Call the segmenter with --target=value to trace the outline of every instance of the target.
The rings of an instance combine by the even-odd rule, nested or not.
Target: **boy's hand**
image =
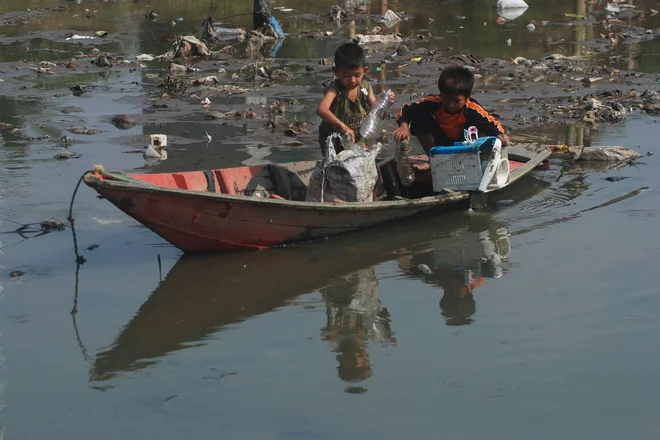
[[[356,141],[355,142],[356,137],[355,132],[349,127],[345,125],[342,125],[340,128],[341,133],[344,135],[348,135],[351,137],[351,141],[354,145]]]
[[[390,100],[391,104],[394,104],[395,98],[395,94],[394,92],[390,92],[389,95]]]
[[[399,142],[406,140],[410,140],[410,131],[407,123],[402,123],[400,127],[393,132],[396,141]]]
[[[505,134],[502,134],[497,136],[497,138],[501,140],[503,148],[509,145],[510,145],[510,141],[509,136]]]

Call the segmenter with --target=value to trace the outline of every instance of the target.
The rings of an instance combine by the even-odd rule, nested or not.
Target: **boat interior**
[[[295,162],[284,164],[270,164],[220,169],[170,173],[140,174],[127,174],[128,177],[152,184],[160,187],[205,192],[276,199],[283,199],[295,201],[304,201],[311,175],[316,167],[316,162],[310,161],[308,162]]]
[[[295,201],[304,201],[311,175],[317,166],[316,161],[302,161],[287,163],[273,164],[184,172],[144,174],[126,174],[127,177],[157,186],[167,188],[204,192]],[[404,187],[398,177],[394,160],[381,162],[379,166],[382,184],[378,189],[378,200],[390,200],[396,197],[417,198],[433,195],[431,171],[428,158],[424,156],[409,157],[415,176],[415,183],[409,188]],[[511,171],[523,165],[522,161],[509,160]]]

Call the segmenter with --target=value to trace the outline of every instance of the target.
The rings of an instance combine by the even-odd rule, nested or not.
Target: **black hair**
[[[441,94],[459,94],[470,98],[475,80],[474,74],[470,70],[462,66],[455,65],[445,68],[440,75],[438,81],[438,87]]]
[[[344,67],[355,68],[364,66],[366,62],[365,52],[362,47],[355,43],[347,43],[342,45],[336,50],[334,62],[336,68]]]

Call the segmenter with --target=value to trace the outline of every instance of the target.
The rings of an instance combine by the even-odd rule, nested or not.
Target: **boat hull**
[[[469,208],[472,195],[470,192],[453,192],[410,199],[392,196],[395,200],[366,202],[305,202],[303,198],[279,198],[272,183],[264,183],[263,175],[269,168],[265,166],[235,168],[198,172],[130,175],[117,179],[116,175],[109,178],[94,173],[86,174],[84,182],[121,210],[169,242],[186,252],[214,252],[261,248],[320,239],[359,230],[435,210],[457,210]],[[511,162],[513,170],[509,178],[510,185],[541,164],[551,152],[546,149],[522,158],[525,162]],[[286,180],[302,185],[308,182],[314,163],[278,165],[279,168],[289,168]],[[416,178],[430,180],[428,161],[421,160],[416,169]],[[296,191],[283,185],[280,189],[295,196]],[[248,188],[252,188],[250,195],[246,195]],[[269,191],[254,190],[258,187]]]
[[[189,252],[212,252],[245,249],[256,249],[297,242],[319,239],[358,230],[436,209],[461,209],[460,205],[467,206],[470,194],[441,195],[406,201],[357,203],[307,203],[214,194],[191,193],[186,191],[132,186],[125,183],[102,180],[93,181],[94,177],[88,177],[86,183],[124,212],[182,250]]]

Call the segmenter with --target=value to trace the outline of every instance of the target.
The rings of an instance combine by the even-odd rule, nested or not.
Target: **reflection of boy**
[[[433,146],[446,146],[464,140],[463,130],[474,125],[478,130],[480,136],[496,136],[500,138],[504,146],[508,145],[509,140],[501,124],[492,116],[475,100],[471,96],[475,78],[471,71],[464,67],[458,66],[451,66],[444,69],[439,77],[438,84],[440,95],[436,96],[430,96],[419,101],[406,104],[399,110],[397,123],[401,126],[393,132],[397,141],[409,140],[411,133],[418,138],[427,156]]]
[[[469,325],[474,322],[473,316],[476,312],[476,303],[473,294],[473,289],[481,285],[485,282],[484,278],[475,279],[465,273],[470,271],[440,268],[435,271],[437,284],[443,289],[443,295],[439,303],[442,315],[446,318],[446,325],[451,326]]]
[[[320,290],[326,302],[327,323],[322,332],[323,340],[327,341],[337,354],[338,365],[337,369],[340,379],[344,381],[358,381],[371,378],[372,370],[366,348],[369,340],[395,342],[389,323],[389,314],[387,309],[381,307],[381,303],[378,297],[378,281],[374,268],[370,267],[358,271]]]
[[[469,325],[474,322],[473,316],[476,312],[476,304],[473,294],[473,289],[484,284],[486,279],[480,276],[479,271],[438,267],[430,274],[421,275],[426,282],[439,287],[443,290],[443,295],[439,303],[442,315],[446,318],[446,325],[453,326]],[[416,254],[418,255],[400,257],[398,261],[399,267],[405,271],[419,276],[418,262],[429,262],[429,253]]]

